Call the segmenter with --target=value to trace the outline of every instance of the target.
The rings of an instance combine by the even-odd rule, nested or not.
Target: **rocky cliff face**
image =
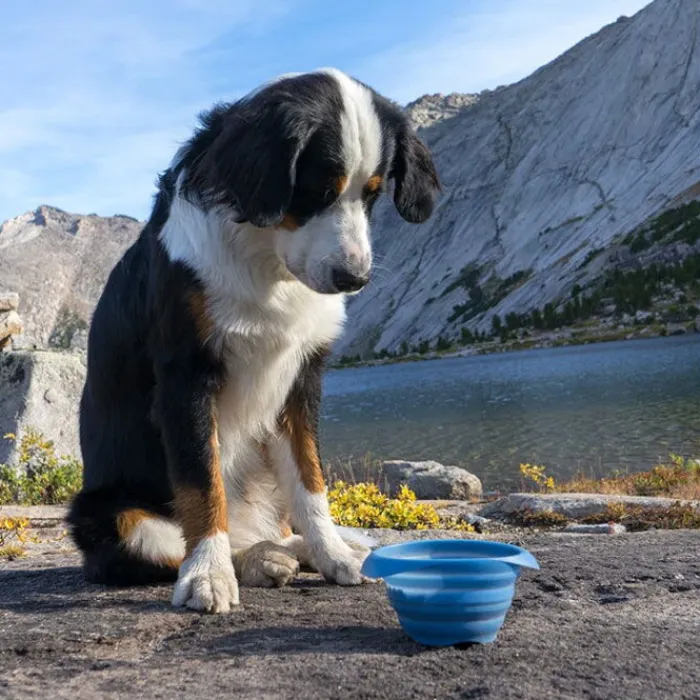
[[[402,221],[386,200],[377,210],[373,232],[379,269],[370,287],[351,300],[346,334],[338,347],[339,354],[365,354],[385,349],[396,351],[404,341],[413,346],[422,339],[457,338],[463,326],[479,330],[490,329],[492,314],[522,313],[567,295],[573,287],[599,274],[607,256],[595,256],[651,216],[700,190],[700,90],[700,16],[697,0],[657,0],[632,18],[620,18],[521,82],[481,96],[477,102],[448,119],[440,120],[419,131],[433,152],[445,189],[431,221],[417,228]],[[476,286],[487,300],[470,297]]]
[[[137,237],[142,224],[128,217],[117,216],[108,218],[70,214],[48,206],[41,206],[36,210],[7,221],[0,227],[0,292],[18,292],[20,297],[19,312],[24,323],[24,333],[15,337],[15,348],[48,347],[67,349],[84,335],[87,323],[111,269],[125,250]]]
[[[442,338],[456,339],[464,329],[489,331],[493,314],[524,313],[569,295],[575,284],[583,288],[616,259],[619,241],[660,212],[700,196],[700,14],[697,0],[657,0],[632,18],[620,18],[519,83],[477,95],[427,95],[407,106],[407,111],[434,154],[444,189],[432,220],[416,227],[399,219],[388,197],[377,206],[373,231],[377,270],[370,286],[350,301],[347,331],[335,350],[340,355],[369,354]],[[111,268],[137,235],[142,224],[126,217],[77,216],[44,206],[0,226],[0,291],[19,292],[25,332],[14,344],[67,347],[82,342],[85,324]]]

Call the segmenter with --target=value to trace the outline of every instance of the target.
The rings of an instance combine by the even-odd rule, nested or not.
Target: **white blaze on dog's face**
[[[329,125],[325,134],[321,131],[312,136],[297,164],[295,192],[277,238],[277,251],[289,271],[307,286],[321,293],[356,292],[368,281],[372,262],[369,219],[373,203],[381,190],[387,164],[382,162],[382,126],[375,108],[372,94],[368,89],[339,72],[329,71],[339,88],[337,121]],[[323,196],[321,211],[315,201],[320,190]]]
[[[217,135],[210,143],[193,143],[191,164],[185,164],[187,171],[184,187],[197,192],[199,200],[231,208],[237,221],[272,231],[274,252],[289,274],[318,293],[355,293],[369,281],[372,262],[370,219],[372,207],[389,180],[394,179],[394,202],[403,219],[418,224],[430,217],[439,183],[429,151],[415,134],[402,110],[363,84],[332,68],[315,72],[283,77],[266,85],[232,106],[216,109],[203,119]]]
[[[372,258],[368,213],[357,189],[348,187],[333,205],[298,228],[293,219],[288,219],[276,241],[277,252],[291,274],[312,289],[320,293],[357,292],[369,281]]]

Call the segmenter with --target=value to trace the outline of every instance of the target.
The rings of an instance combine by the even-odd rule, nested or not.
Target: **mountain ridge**
[[[523,272],[525,277],[498,302],[468,320],[470,330],[488,331],[493,315],[530,310],[566,296],[575,284],[584,284],[601,271],[601,260],[585,269],[580,267],[593,250],[604,249],[670,205],[676,197],[700,183],[700,154],[696,146],[700,139],[700,96],[687,88],[700,80],[700,57],[697,52],[698,12],[693,0],[657,0],[631,18],[622,18],[588,37],[522,81],[484,96],[464,111],[420,131],[433,153],[445,188],[432,219],[417,230],[402,222],[386,201],[377,209],[374,240],[380,266],[393,272],[377,276],[371,286],[349,303],[348,330],[339,343],[339,354],[369,354],[440,337],[456,338],[464,325],[453,313],[470,302],[463,285],[456,284],[467,266],[479,265],[481,287]]]
[[[667,209],[700,195],[700,92],[691,88],[700,83],[700,18],[695,0],[656,0],[632,17],[622,17],[591,35],[517,83],[477,94],[425,94],[404,107],[433,153],[444,188],[432,218],[418,228],[399,219],[388,196],[377,205],[372,228],[377,269],[368,288],[349,300],[347,329],[335,348],[337,355],[371,355],[442,338],[455,339],[466,332],[489,332],[495,315],[521,314],[569,298],[572,288],[590,286],[614,261],[621,240]],[[40,347],[65,344],[65,333],[56,333],[57,324],[84,326],[110,270],[144,224],[126,216],[100,217],[70,214],[44,204],[36,210],[7,221],[0,228],[0,288],[20,292],[26,342]],[[41,274],[32,273],[36,257],[46,263]]]

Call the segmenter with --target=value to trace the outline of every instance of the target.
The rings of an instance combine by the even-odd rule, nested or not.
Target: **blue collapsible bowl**
[[[517,546],[497,542],[461,539],[416,541],[382,547],[372,552],[363,564],[362,573],[368,577],[384,579],[389,600],[397,614],[400,624],[410,637],[421,644],[433,646],[445,646],[463,643],[489,643],[495,640],[513,600],[516,582],[522,567],[540,569],[533,555]]]

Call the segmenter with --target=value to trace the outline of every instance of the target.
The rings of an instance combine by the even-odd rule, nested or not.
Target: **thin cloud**
[[[116,210],[145,216],[150,206],[150,195],[157,172],[166,166],[178,145],[190,132],[197,113],[212,101],[208,75],[193,57],[227,32],[262,32],[266,25],[282,19],[292,6],[283,0],[220,2],[184,0],[145,3],[129,0],[107,6],[83,0],[60,3],[46,1],[3,8],[0,22],[10,29],[0,46],[0,64],[6,67],[0,99],[0,184],[0,222],[44,202],[72,210],[111,214]]]
[[[5,68],[0,103],[0,222],[46,202],[76,212],[123,213],[144,218],[150,210],[154,179],[192,129],[197,113],[218,99],[232,99],[278,73],[336,63],[402,103],[427,92],[474,91],[519,79],[620,14],[631,14],[645,4],[642,0],[591,0],[586,4],[552,0],[437,0],[435,10],[405,5],[403,0],[388,0],[376,6],[373,18],[362,22],[354,10],[313,0],[125,0],[109,4],[83,0],[35,0],[30,3],[3,3],[0,15],[4,33],[0,48],[0,64]],[[375,51],[383,36],[391,37],[387,50]]]
[[[357,69],[358,74],[372,76],[375,85],[401,103],[406,103],[425,93],[478,92],[522,79],[541,66],[552,60],[582,39],[623,15],[632,15],[648,4],[648,0],[591,0],[585,3],[562,2],[558,0],[501,0],[497,2],[464,3],[460,8],[466,8],[445,19],[442,25],[420,40],[391,48],[359,63]]]

